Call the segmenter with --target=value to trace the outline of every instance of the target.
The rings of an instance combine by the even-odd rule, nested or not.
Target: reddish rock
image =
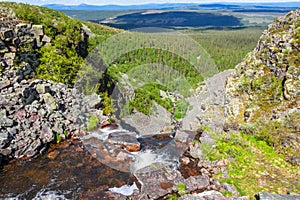
[[[20,110],[19,110],[15,113],[14,117],[19,120],[21,120],[25,118],[26,118],[26,111],[22,109]]]
[[[79,145],[75,150],[78,152],[82,152],[83,150]]]
[[[173,187],[174,183],[170,182],[160,182],[160,184],[161,188],[166,189]]]
[[[152,136],[153,138],[158,139],[164,139],[172,137],[173,133],[164,133],[166,132],[162,133]]]
[[[138,152],[140,149],[140,144],[138,143],[139,144],[134,144],[126,145],[125,147],[128,151],[133,152]]]
[[[160,163],[156,163],[138,170],[133,175],[142,183],[141,188],[141,195],[144,194],[149,198],[134,198],[137,199],[157,199],[173,192],[173,187],[166,187],[172,185],[168,183],[174,183],[174,187],[176,188],[175,185],[179,183],[184,183],[184,179],[181,175],[179,171],[175,170],[168,166],[164,166],[164,165]]]
[[[187,157],[183,157],[181,158],[182,164],[187,165],[190,163],[190,159]]]
[[[218,161],[217,166],[222,167],[226,166],[230,163],[229,162],[227,159],[223,159],[223,160]]]
[[[29,119],[29,121],[34,122],[39,121],[41,118],[39,115],[32,113]]]
[[[119,146],[124,147],[129,151],[132,152],[136,152],[140,150],[140,144],[137,139],[136,137],[136,133],[134,132],[114,132],[110,134],[109,133],[108,139],[108,143]]]
[[[120,152],[125,151],[121,149],[115,152],[111,152],[103,142],[96,138],[90,138],[84,141],[84,145],[86,146],[89,151],[91,155],[91,159],[96,159],[101,162],[101,163],[119,171],[128,172],[130,171],[130,165],[131,161],[127,159],[124,160],[120,159],[123,156],[119,155],[119,160],[117,157]],[[90,145],[92,144],[93,146]]]
[[[213,174],[216,174],[220,172],[219,168],[213,167],[215,168],[211,168],[213,169],[211,170]]]
[[[61,153],[57,150],[55,150],[53,151],[48,153],[47,157],[52,160],[53,160]]]
[[[104,121],[103,123],[102,121],[100,128],[103,128],[111,124],[109,121]]]
[[[82,167],[84,164],[83,163],[79,163],[75,166],[78,168]]]
[[[68,148],[71,144],[71,143],[67,141],[62,141],[64,142],[59,143],[58,147],[59,145],[59,148],[65,149]]]

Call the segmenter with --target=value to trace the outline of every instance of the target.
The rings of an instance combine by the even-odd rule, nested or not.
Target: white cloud
[[[67,0],[14,0],[17,2],[21,2],[25,3],[38,5],[49,4],[60,4],[73,5],[77,5],[83,3],[94,5],[105,5],[110,4],[129,5],[138,4],[157,3],[206,3],[221,2],[217,0],[216,1],[206,0],[143,0],[145,1],[137,0],[71,0],[73,1]],[[273,2],[283,2],[281,3],[287,2],[284,0],[226,0],[226,2],[239,2],[237,3],[246,2],[244,3],[255,2],[261,3],[266,2],[268,3]],[[299,0],[287,0],[290,2],[299,2]],[[1,1],[12,1],[10,0],[0,0]]]

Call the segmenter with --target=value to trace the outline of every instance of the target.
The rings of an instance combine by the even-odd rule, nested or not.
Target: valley
[[[300,191],[300,150],[299,57],[300,11],[297,3],[255,4],[152,4],[129,6],[94,6],[83,4],[76,6],[49,4],[44,7],[6,2],[0,2],[0,184],[0,199],[33,199],[52,198],[67,199],[211,199],[298,199]]]

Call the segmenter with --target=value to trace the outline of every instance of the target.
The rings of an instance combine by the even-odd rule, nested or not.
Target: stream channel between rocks
[[[179,164],[179,159],[188,145],[187,138],[177,140],[173,138],[176,133],[165,133],[156,135],[140,136],[135,133],[123,129],[119,126],[108,126],[104,128],[98,129],[79,139],[70,139],[57,144],[52,144],[46,154],[34,159],[25,161],[19,160],[15,160],[11,162],[2,169],[0,173],[0,198],[5,199],[78,199],[94,191],[99,196],[102,192],[109,191],[126,195],[131,195],[134,189],[138,189],[137,185],[142,184],[138,182],[134,175],[138,171],[140,172],[148,166],[159,163],[159,166],[170,166],[175,169]],[[190,139],[195,135],[191,134]]]

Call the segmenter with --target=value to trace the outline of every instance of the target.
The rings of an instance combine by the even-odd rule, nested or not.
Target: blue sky
[[[15,0],[13,1],[20,2],[37,5],[52,4],[60,4],[73,5],[77,5],[83,3],[95,5],[105,5],[109,4],[128,5],[138,4],[157,3],[205,3],[220,2],[224,2],[222,1],[217,1],[219,0],[214,1],[210,0],[70,0],[20,0]],[[225,2],[260,2],[258,3],[267,2],[287,2],[286,0],[228,0]],[[300,0],[288,0],[288,2],[295,2],[299,2]],[[0,0],[1,1],[12,1],[10,0]]]

